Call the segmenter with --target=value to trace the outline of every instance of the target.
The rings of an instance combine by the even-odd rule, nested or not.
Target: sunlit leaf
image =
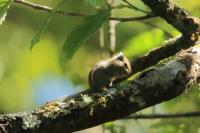
[[[126,46],[123,50],[124,53],[128,56],[137,56],[143,54],[149,50],[150,50],[155,47],[159,46],[164,40],[165,39],[164,36],[165,38],[163,31],[159,29],[156,29],[156,30],[145,32],[142,33],[137,36],[135,36],[127,42]]]
[[[113,126],[113,122],[107,122],[106,124],[105,122],[105,127],[109,127]]]
[[[13,0],[0,0],[0,26],[2,24],[5,19],[6,15],[7,15],[7,11],[11,4]]]
[[[88,39],[91,35],[95,33],[108,18],[110,15],[110,10],[100,10],[94,15],[86,17],[84,22],[73,30],[72,31],[68,36],[62,48],[62,51],[61,60],[63,64],[65,60],[66,61],[72,58],[75,53],[84,41]]]
[[[51,11],[45,19],[44,23],[43,23],[35,35],[31,41],[31,42],[30,50],[32,50],[32,49],[35,45],[36,44],[40,41],[40,38],[42,34],[43,34],[47,27],[49,22],[50,22],[51,19],[56,10],[63,4],[65,0],[63,0],[60,4]]]

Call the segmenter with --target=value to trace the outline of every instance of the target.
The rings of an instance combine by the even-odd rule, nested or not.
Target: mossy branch
[[[102,92],[92,92],[89,90],[82,92],[76,94],[72,96],[66,97],[57,101],[47,103],[47,104],[31,112],[27,112],[15,114],[6,114],[0,116],[0,129],[1,133],[47,133],[52,132],[61,133],[72,132],[92,127],[107,122],[116,120],[124,117],[132,113],[134,113],[143,109],[160,103],[174,98],[182,94],[189,85],[194,83],[198,81],[200,76],[200,49],[191,49],[186,51],[182,51],[177,55],[175,59],[164,65],[159,66],[151,69],[142,73],[136,78],[127,82],[122,84],[116,85],[106,91]]]

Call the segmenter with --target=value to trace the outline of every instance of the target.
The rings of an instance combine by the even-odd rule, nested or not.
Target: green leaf
[[[124,47],[123,51],[127,56],[132,57],[137,56],[143,54],[152,49],[158,46],[165,40],[165,36],[162,30],[158,29],[155,29],[155,30],[144,32],[136,36],[135,36],[128,41],[125,48]]]
[[[7,15],[7,11],[13,1],[14,0],[0,0],[0,26],[2,24],[5,19],[6,15]]]
[[[31,49],[32,51],[32,49],[35,45],[36,44],[40,41],[40,38],[41,36],[45,31],[53,15],[58,8],[63,4],[65,0],[63,0],[60,4],[59,3],[57,7],[56,7],[49,13],[44,22],[39,29],[31,41],[30,51]]]
[[[46,29],[49,22],[53,13],[51,12],[47,17],[44,22],[41,26],[40,28],[35,35],[31,41],[30,51],[31,49],[32,51],[32,49],[35,45],[36,44],[40,41],[40,38],[42,34],[43,34]]]
[[[84,41],[85,41],[101,27],[103,23],[107,20],[110,15],[110,9],[106,9],[108,10],[100,10],[94,15],[86,17],[83,23],[77,27],[73,30],[71,32],[68,36],[66,40],[63,45],[62,50],[61,57],[61,61],[63,64],[66,60],[67,61],[72,58],[75,53]]]
[[[97,7],[95,6],[101,6],[105,4],[105,0],[84,0],[85,3],[89,5]]]

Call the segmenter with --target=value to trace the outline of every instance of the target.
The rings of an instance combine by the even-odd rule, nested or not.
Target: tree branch
[[[0,132],[3,133],[7,132],[10,133],[33,133],[31,132],[39,133],[58,132],[60,133],[77,131],[104,123],[110,121],[116,120],[143,109],[174,98],[180,95],[189,85],[199,81],[200,73],[200,49],[192,49],[187,51],[182,51],[170,62],[141,73],[137,78],[121,85],[116,85],[104,92],[96,92],[89,90],[55,101],[48,103],[34,111],[21,113],[0,115]],[[143,70],[148,67],[167,57],[171,56],[183,48],[187,48],[196,43],[198,37],[192,38],[194,34],[199,34],[200,28],[200,23],[199,19],[191,16],[184,10],[168,0],[163,1],[159,0],[141,0],[152,9],[155,14],[160,16],[184,34],[163,44],[167,45],[156,49],[141,57],[131,62],[133,70],[133,73]],[[52,8],[35,5],[28,3],[25,4],[23,0],[13,0],[16,2],[39,10],[50,11]],[[83,14],[71,14],[68,12],[57,11],[57,13],[75,16],[87,16]],[[146,17],[132,18],[134,20],[144,20],[144,19],[153,17],[156,15],[147,15]],[[124,21],[123,19],[115,18],[110,17],[110,20]]]
[[[187,35],[191,36],[191,34],[198,33],[200,32],[200,19],[196,17],[191,16],[187,11],[176,4],[175,1],[169,0],[140,0],[144,3],[150,7],[155,14],[161,17],[165,20],[170,24],[172,25],[178,30],[185,35]]]
[[[149,14],[147,15],[136,17],[110,17],[109,20],[114,20],[122,22],[135,21],[139,21],[149,19],[157,16]],[[53,10],[53,8],[46,6],[38,4],[37,4],[23,0],[14,0],[15,3],[21,4],[26,6],[29,7],[33,8],[38,10],[45,11],[49,12]],[[63,15],[72,16],[76,16],[83,17],[90,16],[88,15],[83,13],[73,12],[67,12],[60,10],[56,10],[55,13]]]
[[[142,56],[136,58],[131,61],[132,73],[130,76],[140,71],[144,70],[149,67],[156,64],[160,61],[164,59],[174,55],[178,52],[183,49],[186,49],[193,46],[199,42],[197,42],[193,41],[190,37],[182,35],[181,35],[174,38],[170,39],[169,40],[164,42],[161,46],[152,50],[146,54]],[[122,78],[114,81],[115,84],[120,82],[128,78],[127,76],[126,78]]]
[[[145,114],[147,115],[143,114],[137,115],[128,116],[124,118],[121,119],[161,119],[176,118],[182,118],[195,117],[199,119],[200,115],[200,112],[198,111],[196,112],[190,112],[182,113],[166,114]]]
[[[116,85],[106,91],[102,92],[96,92],[89,90],[76,94],[72,96],[66,97],[57,101],[51,102],[31,112],[27,112],[15,114],[0,115],[0,129],[1,133],[5,133],[6,132],[11,133],[15,132],[16,133],[33,133],[39,133],[60,132],[58,133],[72,132],[84,129],[91,127],[110,121],[116,120],[143,109],[151,106],[174,98],[180,95],[189,85],[194,83],[199,80],[200,72],[200,49],[192,49],[187,51],[182,51],[178,54],[174,60],[162,66],[159,66],[145,72],[144,72],[135,79],[121,85]]]
[[[190,15],[185,10],[169,0],[162,1],[160,0],[150,0],[152,1],[146,0],[142,0],[143,2],[151,8],[154,14],[159,16],[166,20],[168,23],[172,25],[181,32],[184,34],[164,42],[161,46],[161,47],[154,49],[148,53],[136,59],[131,62],[132,70],[132,74],[134,74],[151,66],[168,57],[172,56],[182,49],[185,49],[190,47],[198,43],[198,37],[200,33],[200,19],[196,17],[194,17]],[[121,81],[126,79],[127,78],[123,78],[115,81],[115,83],[117,83]]]
[[[183,49],[186,49],[196,44],[195,43],[195,42],[189,38],[188,38],[184,36],[178,36],[176,37],[164,42],[161,46],[152,50],[146,54],[133,60],[131,63],[132,69],[132,74],[134,74],[151,66],[156,64],[160,61],[166,58],[174,55],[178,52]]]
[[[156,17],[158,17],[152,14],[147,14],[147,15],[136,17],[110,17],[109,20],[114,20],[122,22],[136,21],[139,21],[148,19]]]

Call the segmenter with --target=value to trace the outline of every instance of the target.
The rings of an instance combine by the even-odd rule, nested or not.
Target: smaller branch
[[[171,0],[141,0],[142,2],[151,8],[152,12],[154,12],[156,15],[161,17],[165,20],[170,24],[173,26],[183,34],[186,36],[191,36],[191,34],[198,34],[196,33],[200,32],[200,19],[197,17],[192,16],[184,9],[176,4],[176,2]],[[194,39],[194,40],[198,39],[197,35]]]
[[[110,56],[111,56],[115,53],[116,43],[116,30],[115,32],[116,28],[115,30],[116,26],[116,22],[112,20],[109,20],[108,29],[109,27],[109,43],[110,49],[109,47]],[[114,16],[114,10],[111,10],[111,16]],[[113,4],[113,0],[111,0],[110,3],[111,7]]]
[[[182,35],[181,35],[174,38],[170,39],[169,40],[164,42],[161,46],[152,50],[148,53],[142,56],[135,59],[131,62],[132,70],[132,74],[136,74],[135,73],[143,70],[151,66],[156,64],[160,61],[164,59],[174,55],[178,52],[183,49],[186,49],[195,45],[197,43],[189,37]]]
[[[151,14],[149,12],[139,8],[133,5],[133,4],[126,0],[121,0],[127,4],[133,9],[137,11],[138,11],[142,12],[146,14]]]
[[[38,10],[45,11],[49,12],[53,10],[53,8],[46,6],[38,4],[37,4],[23,0],[14,0],[15,3],[21,4],[26,6],[29,7],[33,8]],[[136,17],[110,17],[109,20],[114,20],[122,22],[134,21],[138,21],[148,19],[153,17],[157,17],[154,15],[149,14],[149,15],[142,16]],[[72,16],[76,16],[83,17],[90,16],[88,15],[83,13],[73,12],[67,12],[60,10],[56,10],[55,13],[63,15]]]
[[[178,36],[168,40],[161,44],[161,46],[157,48],[155,48],[149,52],[145,54],[142,56],[138,57],[131,61],[132,73],[130,76],[138,72],[146,69],[147,68],[156,64],[160,61],[164,59],[174,55],[178,52],[183,49],[186,49],[193,46],[197,44],[197,42],[196,42],[189,37],[187,36],[182,35]],[[128,78],[127,76],[126,78],[122,78],[114,81],[114,84],[118,83]]]
[[[129,116],[122,119],[158,119],[173,118],[181,118],[196,117],[200,117],[200,111],[196,111],[198,112],[193,112],[181,113],[167,114],[153,114],[143,115],[145,114],[137,115]]]
[[[99,30],[99,42],[100,54],[100,58],[103,59],[103,55],[104,43],[104,27],[102,26]]]
[[[23,0],[14,0],[14,2],[21,4],[26,6],[31,7],[38,10],[47,11],[49,12],[53,10],[53,8],[46,6],[37,4]],[[88,16],[86,14],[74,12],[66,12],[59,10],[54,11],[59,14],[73,16]]]
[[[124,2],[129,5],[126,6],[124,5],[121,6],[124,7],[131,8],[135,10],[140,11],[146,14],[152,14],[150,13],[149,12],[139,8],[135,6],[128,1],[126,0],[121,0]],[[152,27],[161,29],[167,36],[171,38],[172,37],[173,37],[169,32],[165,30],[158,26],[148,22],[141,22],[147,25],[152,26]]]
[[[116,21],[110,20],[109,21],[109,36],[110,40],[109,38],[110,42],[110,56],[111,56],[115,53],[116,45],[116,30],[115,32],[116,25]]]
[[[158,17],[152,14],[147,14],[147,15],[136,17],[122,17],[124,18],[120,17],[110,17],[109,20],[114,20],[122,22],[135,21],[139,21],[148,19],[156,17]]]

